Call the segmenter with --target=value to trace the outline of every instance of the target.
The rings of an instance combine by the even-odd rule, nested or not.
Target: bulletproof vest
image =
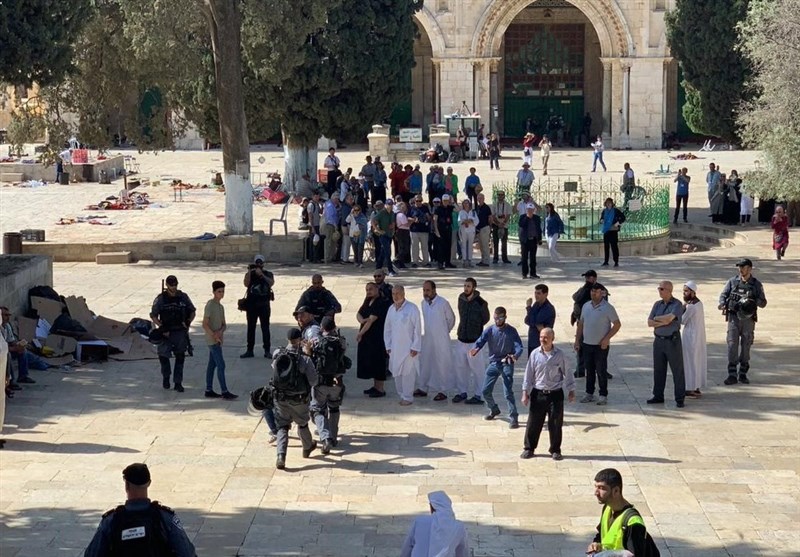
[[[319,375],[333,377],[345,373],[344,360],[343,362],[344,350],[343,342],[340,337],[331,335],[321,336],[319,342],[314,346],[313,357],[316,370]]]
[[[304,371],[300,369],[298,353],[282,348],[275,356],[273,360],[273,376],[272,383],[279,401],[286,397],[304,397],[308,395],[311,388]]]
[[[251,282],[250,289],[250,297],[256,301],[261,302],[269,302],[270,300],[271,289],[266,278],[256,279]]]
[[[160,319],[164,328],[168,330],[179,330],[184,328],[187,316],[187,305],[185,299],[185,295],[179,290],[177,295],[173,297],[165,293],[161,295],[161,302],[159,314]]]
[[[326,303],[327,297],[327,291],[324,289],[316,291],[316,290],[309,291],[309,300],[310,304],[309,308],[312,315],[319,316],[324,315],[329,309]]]
[[[112,513],[110,538],[111,542],[109,555],[116,557],[166,557],[174,555],[170,548],[164,523],[161,514],[161,510],[170,511],[154,501],[145,509],[136,511],[127,509],[124,505],[118,506]]]
[[[732,286],[730,294],[727,301],[727,308],[729,312],[736,312],[739,318],[744,318],[753,317],[755,313],[756,294],[754,285],[744,281],[738,276]]]

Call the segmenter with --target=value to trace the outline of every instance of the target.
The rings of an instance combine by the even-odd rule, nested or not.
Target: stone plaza
[[[326,457],[317,452],[303,460],[298,439],[291,437],[286,471],[275,471],[275,449],[268,444],[266,425],[246,412],[246,394],[267,381],[268,359],[239,360],[245,337],[245,316],[235,310],[246,266],[240,263],[142,261],[130,265],[54,262],[54,287],[61,295],[83,295],[94,312],[120,321],[146,316],[166,274],[174,274],[199,308],[210,298],[212,279],[227,282],[225,304],[229,326],[224,349],[229,387],[240,400],[224,402],[202,398],[206,354],[198,319],[192,326],[196,357],[187,359],[185,394],[161,390],[157,360],[86,364],[70,372],[33,372],[36,381],[8,401],[0,462],[0,552],[3,557],[79,556],[90,540],[102,513],[124,500],[121,470],[132,462],[147,462],[153,476],[151,497],[175,509],[201,556],[396,556],[414,516],[428,511],[427,492],[443,488],[453,499],[456,516],[466,524],[474,557],[583,556],[601,513],[593,494],[593,475],[605,466],[619,468],[625,481],[624,495],[640,510],[664,557],[795,556],[800,542],[800,430],[798,257],[791,244],[785,261],[774,261],[767,226],[742,227],[732,246],[687,254],[623,258],[619,269],[600,268],[600,258],[566,258],[557,265],[541,254],[539,272],[557,310],[556,341],[572,358],[571,297],[587,268],[596,269],[621,317],[622,329],[611,343],[609,406],[571,404],[566,407],[562,462],[542,456],[520,461],[524,429],[509,430],[505,420],[483,421],[484,408],[423,399],[406,408],[398,406],[393,384],[386,399],[367,399],[360,392],[369,385],[348,371],[339,446]],[[181,203],[165,185],[143,188],[163,209],[106,213],[113,226],[55,225],[59,218],[89,214],[83,207],[120,191],[118,180],[112,185],[85,184],[34,188],[0,187],[0,231],[46,228],[48,241],[77,242],[168,239],[221,232],[224,195],[212,190],[189,190]],[[646,406],[652,387],[651,333],[645,322],[660,280],[695,281],[706,310],[710,382],[701,399],[687,401],[686,408]],[[769,305],[760,312],[752,358],[751,385],[725,386],[725,324],[715,301],[740,256],[754,260],[754,273],[764,284]],[[271,324],[275,347],[293,324],[291,312],[314,272],[321,272],[344,308],[337,320],[355,353],[356,316],[370,272],[342,265],[268,265],[277,278]],[[516,265],[484,269],[408,270],[390,281],[405,286],[408,299],[419,304],[423,279],[437,280],[439,293],[454,305],[468,271],[492,309],[502,304],[525,339],[524,308],[535,282],[522,282]],[[742,171],[754,167],[758,152],[713,152],[696,161],[672,161],[665,151],[608,151],[609,177],[621,178],[622,162],[629,162],[643,180],[663,163],[688,167],[693,178],[689,222],[708,223],[704,175],[709,161]],[[138,155],[141,177],[207,183],[222,154],[213,151]],[[591,151],[553,151],[551,175],[589,176]],[[485,160],[475,164],[485,184],[512,180],[519,167],[519,153],[507,152],[502,171],[489,171]],[[271,171],[282,166],[280,151],[253,153],[254,171]],[[255,206],[256,229],[264,230],[279,208]],[[344,166],[360,167],[366,152],[352,149],[340,152]],[[517,400],[524,363],[516,365]],[[289,215],[289,234],[297,235],[295,214]],[[468,162],[453,166],[463,180]]]

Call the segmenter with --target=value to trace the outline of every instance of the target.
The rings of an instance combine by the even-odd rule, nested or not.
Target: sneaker
[[[536,274],[534,274],[530,275],[530,278],[533,279],[538,279],[542,278],[540,276]]]
[[[684,400],[680,400],[676,401],[676,407],[679,408],[683,408],[685,407],[685,403]]]
[[[733,385],[737,383],[738,381],[736,376],[734,375],[729,375],[724,381],[725,386],[726,385]]]
[[[654,397],[649,399],[645,402],[648,404],[662,404],[665,402],[663,398],[658,398]]]
[[[745,384],[750,384],[750,380],[748,378],[746,374],[739,374],[738,379],[739,382]]]
[[[28,376],[18,378],[17,383],[30,384],[35,384],[36,382],[35,380]]]
[[[481,405],[483,404],[483,400],[476,396],[474,396],[464,401],[465,404],[474,405]]]
[[[226,391],[222,393],[221,397],[225,400],[234,400],[238,398],[238,395],[236,395],[228,391]]]
[[[223,396],[222,395],[212,390],[206,390],[204,394],[205,398],[220,398]]]
[[[393,271],[388,274],[389,277],[397,277],[398,275],[398,273]]]
[[[332,447],[332,443],[329,439],[325,439],[323,442],[321,450],[322,454],[326,455],[330,453]]]
[[[518,419],[515,417],[513,418],[512,418],[509,424],[509,429],[516,429],[520,428]]]
[[[602,266],[609,266],[608,262],[605,262],[600,265]]]
[[[605,396],[599,396],[599,398],[596,404],[599,405],[607,405],[607,397]]]
[[[253,358],[254,356],[254,352],[249,350],[239,356],[243,359],[249,358]]]
[[[363,394],[368,395],[370,395],[375,392],[379,392],[374,386],[367,389],[366,388],[363,392]]]
[[[553,454],[552,452],[552,459],[558,461],[564,460],[562,454],[558,452],[554,452]]]
[[[285,455],[283,454],[279,454],[277,455],[276,464],[276,468],[280,470],[284,470],[285,468]]]
[[[169,389],[170,387],[170,382],[169,378],[163,378],[162,383],[162,387],[165,389]]]
[[[494,410],[493,408],[488,415],[484,416],[484,419],[488,421],[494,420],[496,416],[500,415],[500,410],[498,409]]]
[[[178,392],[183,393],[185,390],[181,383],[176,383],[174,386],[174,390]]]
[[[311,446],[307,449],[303,449],[302,454],[303,458],[309,458],[311,454],[317,447],[317,442],[313,440]]]
[[[268,436],[268,444],[272,445],[276,444],[277,440],[277,436],[275,433],[271,433],[270,431],[270,433]]]
[[[466,394],[467,393],[461,393],[456,395],[455,395],[452,400],[453,403],[459,403],[464,401],[468,398]]]
[[[587,394],[579,401],[582,403],[590,403],[595,401],[595,397],[591,394]]]
[[[525,449],[520,455],[520,459],[529,459],[534,457],[534,452],[533,450],[529,450]]]

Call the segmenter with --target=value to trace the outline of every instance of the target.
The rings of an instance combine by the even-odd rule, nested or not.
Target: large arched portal
[[[415,65],[409,72],[408,78],[412,90],[405,100],[395,106],[390,118],[392,133],[396,134],[399,127],[422,127],[425,134],[427,134],[428,125],[434,122],[435,75],[433,61],[433,49],[431,41],[425,27],[419,21],[417,25],[419,35],[413,45]]]

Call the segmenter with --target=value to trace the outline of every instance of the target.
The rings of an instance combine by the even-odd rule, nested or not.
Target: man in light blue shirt
[[[489,352],[489,364],[486,370],[483,392],[483,396],[490,413],[483,418],[487,420],[492,420],[501,413],[493,397],[493,389],[498,379],[502,375],[505,398],[507,402],[509,418],[509,428],[514,429],[519,427],[518,416],[513,389],[513,372],[514,364],[522,353],[523,347],[521,339],[516,329],[506,323],[507,312],[505,308],[499,307],[494,310],[494,325],[485,329],[470,352],[470,357],[475,357],[482,348],[488,344]]]
[[[715,192],[719,182],[721,178],[721,174],[717,169],[714,163],[709,163],[709,171],[706,177],[709,205],[711,204],[711,200]]]

